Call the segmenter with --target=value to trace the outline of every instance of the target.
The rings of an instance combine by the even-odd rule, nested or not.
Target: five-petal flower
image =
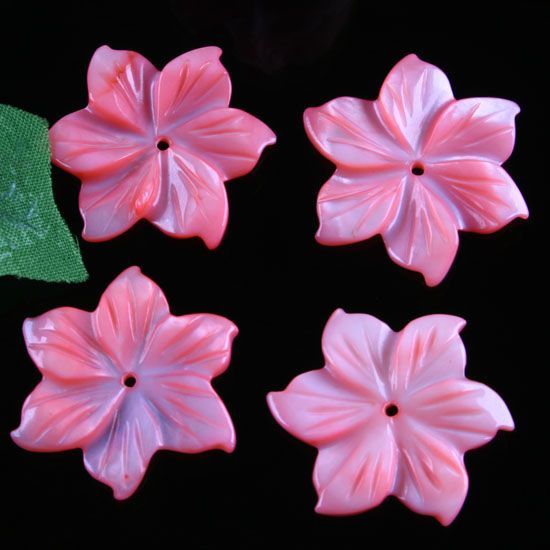
[[[230,362],[232,340],[237,334],[237,327],[225,318],[210,314],[198,314],[175,317],[170,314],[168,304],[160,288],[133,266],[120,274],[105,291],[96,310],[92,313],[68,307],[54,309],[36,318],[25,320],[23,331],[29,353],[42,374],[43,379],[28,397],[23,407],[21,425],[11,433],[14,441],[24,449],[47,452],[83,448],[85,467],[93,477],[111,486],[117,499],[128,498],[139,485],[154,453],[159,449],[195,453],[211,449],[234,450],[235,432],[229,415],[222,401],[211,386],[211,379],[224,371]]]
[[[228,107],[231,91],[229,75],[219,60],[221,50],[216,47],[207,47],[191,51],[176,58],[159,71],[146,59],[135,52],[114,50],[102,45],[95,53],[88,69],[89,104],[85,109],[69,114],[55,124],[50,131],[53,162],[81,179],[80,208],[85,224],[82,237],[90,241],[103,241],[121,234],[143,217],[173,237],[201,237],[209,248],[215,248],[223,238],[228,216],[228,204],[223,182],[246,174],[255,166],[264,147],[275,142],[275,135],[266,125],[246,112]]]
[[[307,109],[304,114],[305,130],[316,148],[336,165],[336,171],[320,190],[317,205],[320,226],[316,236],[320,243],[328,245],[350,244],[381,234],[391,257],[399,265],[422,273],[430,286],[438,284],[446,275],[456,255],[458,244],[458,230],[488,233],[496,231],[517,217],[528,218],[528,209],[517,187],[501,165],[512,152],[515,136],[514,119],[520,108],[511,101],[494,98],[454,99],[448,79],[440,69],[409,54],[392,69],[382,86],[379,98],[375,101],[346,97],[337,98],[319,107]]]
[[[389,495],[395,495],[414,511],[435,516],[443,524],[448,525],[460,511],[467,492],[468,479],[463,460],[464,452],[489,442],[499,429],[512,430],[514,426],[510,413],[501,398],[487,386],[464,378],[465,352],[459,333],[465,322],[459,318],[447,315],[431,315],[414,320],[397,334],[375,317],[364,314],[350,314],[338,309],[328,321],[323,336],[323,348],[326,364],[324,368],[298,375],[284,391],[269,393],[268,404],[277,421],[293,435],[319,449],[313,478],[319,497],[316,509],[320,513],[338,515],[358,513],[378,505]]]

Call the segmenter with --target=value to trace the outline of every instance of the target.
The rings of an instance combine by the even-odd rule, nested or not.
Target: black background
[[[85,542],[155,542],[165,547],[216,548],[232,543],[239,549],[282,543],[289,548],[398,546],[413,543],[428,547],[521,545],[529,547],[543,540],[548,460],[543,456],[542,443],[547,437],[545,377],[549,358],[541,352],[548,338],[546,269],[542,264],[548,249],[548,56],[549,10],[542,4],[520,2],[514,9],[482,7],[476,2],[452,3],[443,12],[416,6],[402,7],[394,2],[325,1],[307,2],[222,2],[200,1],[156,1],[143,8],[136,2],[43,3],[42,7],[19,1],[3,17],[0,50],[2,69],[0,100],[45,117],[52,123],[87,103],[86,69],[94,50],[102,44],[139,51],[159,67],[185,51],[205,45],[219,45],[233,84],[232,105],[254,114],[274,129],[279,142],[265,152],[255,172],[227,184],[230,206],[229,226],[220,248],[209,252],[199,239],[173,240],[144,222],[115,240],[99,244],[80,242],[90,281],[76,285],[40,283],[5,277],[0,282],[2,488],[2,539],[26,544],[52,542],[59,548]],[[500,432],[491,444],[465,455],[471,486],[462,512],[448,529],[432,518],[416,515],[392,498],[368,513],[339,519],[314,514],[315,493],[310,479],[316,450],[293,438],[276,424],[265,405],[266,392],[283,388],[298,373],[323,366],[320,338],[325,321],[336,307],[376,315],[398,330],[416,316],[432,313],[459,314],[469,322],[462,335],[468,352],[468,376],[492,386],[506,401],[517,423],[515,433]],[[8,432],[17,426],[22,402],[40,378],[25,350],[21,332],[22,319],[65,304],[92,311],[107,284],[129,265],[138,265],[164,289],[174,313],[214,312],[231,318],[240,328],[229,370],[214,383],[235,421],[238,444],[233,455],[219,451],[193,455],[159,452],[153,459],[143,484],[129,501],[115,502],[109,489],[86,474],[79,450],[56,454],[29,453],[13,445]],[[428,289],[419,275],[398,267],[389,259],[379,237],[348,247],[322,247],[314,242],[316,194],[334,167],[313,150],[302,128],[302,110],[342,95],[374,99],[388,70],[411,51],[447,72],[456,97],[493,96],[515,100],[523,109],[517,120],[517,144],[506,168],[518,184],[532,212],[528,222],[517,220],[495,235],[463,234],[454,266],[441,286]],[[77,235],[83,227],[77,208],[79,180],[54,168],[54,192],[61,212]]]

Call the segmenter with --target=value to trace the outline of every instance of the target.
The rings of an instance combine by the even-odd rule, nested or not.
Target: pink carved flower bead
[[[307,109],[304,114],[305,129],[314,146],[336,165],[336,170],[320,191],[317,203],[320,226],[315,238],[324,245],[339,245],[359,242],[381,233],[390,257],[399,265],[422,273],[428,285],[435,286],[445,277],[456,255],[458,244],[458,230],[490,233],[498,230],[517,217],[528,218],[528,209],[516,185],[501,165],[512,152],[515,136],[514,120],[520,108],[511,101],[494,98],[454,99],[448,79],[440,69],[422,61],[416,55],[409,55],[400,61],[387,76],[377,100],[371,101],[348,97],[337,98],[319,107]]]
[[[221,50],[216,47],[206,47],[182,54],[159,71],[146,59],[133,51],[118,51],[102,45],[95,53],[88,69],[89,104],[86,108],[68,115],[56,123],[50,131],[53,162],[82,180],[79,202],[84,224],[83,237],[89,241],[104,241],[121,234],[141,219],[146,219],[171,236],[180,238],[198,236],[211,248],[217,247],[223,237],[228,217],[228,205],[224,181],[244,175],[253,169],[265,146],[275,143],[275,135],[265,124],[246,112],[229,107],[231,84],[229,75],[219,60]]]
[[[337,309],[325,327],[322,343],[326,364],[324,368],[307,372],[296,377],[284,391],[269,393],[268,404],[277,421],[294,436],[319,448],[313,479],[319,498],[316,511],[331,515],[355,514],[377,506],[389,495],[394,495],[415,512],[434,516],[445,525],[451,523],[461,509],[467,493],[468,479],[463,460],[464,452],[489,442],[499,429],[513,430],[514,424],[506,405],[494,391],[484,385],[464,378],[465,352],[459,333],[465,323],[462,319],[447,315],[432,315],[413,320],[398,334],[374,317],[364,314],[349,314]]]
[[[226,318],[209,314],[172,316],[162,290],[135,266],[121,273],[105,291],[96,310],[92,313],[69,307],[58,308],[24,322],[23,331],[28,351],[43,376],[42,380],[25,401],[20,427],[12,432],[13,441],[27,450],[47,452],[83,448],[85,467],[94,478],[111,486],[117,499],[125,499],[133,493],[141,482],[153,454],[161,448],[190,454],[218,448],[231,453],[235,445],[235,432],[229,415],[222,401],[211,386],[211,379],[224,371],[229,365],[232,341],[238,331],[236,326]]]

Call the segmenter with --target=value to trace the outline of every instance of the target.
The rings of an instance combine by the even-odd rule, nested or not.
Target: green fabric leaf
[[[48,281],[80,282],[87,279],[88,275],[82,260],[77,241],[71,234],[55,204],[52,189],[48,125],[47,120],[10,106],[0,105],[0,276],[10,274],[15,276]]]

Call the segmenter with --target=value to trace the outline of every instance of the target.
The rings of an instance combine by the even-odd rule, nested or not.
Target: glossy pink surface
[[[307,109],[304,114],[305,129],[315,147],[336,165],[336,171],[320,190],[317,206],[320,225],[316,238],[324,245],[339,245],[359,242],[381,233],[391,258],[399,265],[422,273],[428,285],[435,286],[445,277],[456,255],[458,244],[458,230],[488,233],[496,231],[517,217],[528,218],[528,209],[516,185],[501,165],[511,154],[515,138],[514,120],[520,108],[511,101],[494,98],[454,99],[448,79],[440,69],[421,60],[416,55],[409,55],[400,61],[390,72],[382,86],[379,98],[374,101],[345,97],[335,99],[319,107]]]
[[[445,525],[451,523],[461,509],[467,493],[468,479],[463,460],[464,452],[489,442],[499,429],[513,430],[514,423],[504,402],[492,389],[464,377],[465,352],[459,333],[465,323],[461,318],[447,315],[432,315],[415,319],[397,334],[375,317],[364,314],[350,314],[338,309],[330,318],[325,328],[322,342],[326,365],[322,369],[307,372],[296,377],[284,391],[269,393],[268,404],[277,421],[294,436],[319,448],[313,479],[319,498],[316,509],[319,513],[334,515],[355,514],[377,506],[389,495],[394,495],[415,512],[434,516]]]
[[[275,142],[275,135],[265,124],[246,112],[229,107],[231,84],[229,75],[219,60],[221,50],[216,47],[207,47],[191,51],[176,58],[159,71],[146,59],[136,52],[114,50],[102,45],[95,53],[88,69],[89,102],[87,108],[68,115],[56,123],[50,131],[53,162],[81,179],[80,208],[85,224],[82,237],[90,241],[103,241],[121,234],[141,219],[147,219],[167,234],[179,238],[199,236],[210,249],[218,246],[224,234],[228,216],[228,202],[223,182],[246,174],[255,166],[264,147]]]
[[[229,365],[232,341],[238,331],[232,322],[220,316],[208,314],[171,316],[166,299],[160,288],[135,266],[121,273],[105,291],[96,310],[92,313],[68,307],[58,308],[24,322],[23,331],[28,351],[43,376],[42,380],[25,401],[20,427],[12,432],[12,439],[26,450],[47,452],[83,448],[85,466],[92,476],[113,488],[115,498],[128,498],[140,484],[153,454],[161,448],[190,454],[212,449],[234,450],[235,432],[229,415],[222,401],[211,386],[211,379],[224,371]]]

